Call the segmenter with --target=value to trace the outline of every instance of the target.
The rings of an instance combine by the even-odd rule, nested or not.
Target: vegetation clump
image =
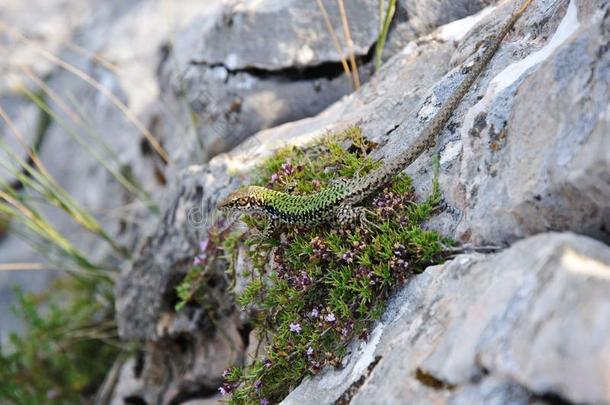
[[[377,227],[355,225],[345,229],[329,226],[312,228],[288,227],[269,241],[257,243],[255,238],[247,239],[248,255],[252,265],[247,285],[236,298],[237,304],[249,312],[261,343],[261,353],[247,366],[237,365],[224,373],[225,381],[219,390],[224,395],[230,395],[230,402],[235,404],[278,403],[306,376],[315,374],[326,366],[340,366],[352,338],[367,339],[369,327],[382,314],[386,300],[394,289],[403,284],[408,277],[424,270],[425,266],[442,260],[442,245],[450,242],[435,232],[424,229],[422,224],[440,204],[440,194],[435,175],[432,194],[421,201],[415,196],[410,179],[405,175],[400,175],[381,192],[366,202]],[[259,167],[255,176],[255,183],[280,191],[295,193],[316,192],[337,179],[364,175],[379,166],[367,155],[375,146],[364,138],[359,128],[352,128],[342,133],[328,137],[320,144],[303,148],[292,147],[281,150]],[[217,244],[226,257],[234,257],[239,237],[233,234],[223,246]],[[248,216],[243,219],[250,228],[264,229],[265,219]],[[178,291],[194,291],[192,281],[197,277],[190,274]],[[205,268],[201,267],[192,271],[196,274],[205,273]]]
[[[19,301],[14,310],[24,323],[24,332],[10,334],[10,344],[0,349],[0,398],[16,404],[65,404],[88,403],[96,396],[105,376],[122,351],[119,345],[113,311],[112,284],[103,282],[93,283],[83,283],[70,276],[56,280],[54,286],[43,294],[24,294],[18,291]]]

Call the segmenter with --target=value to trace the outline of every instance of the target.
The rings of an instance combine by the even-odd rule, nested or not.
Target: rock
[[[5,29],[16,31],[31,39],[35,45],[54,53],[66,46],[67,41],[71,47],[72,37],[77,29],[91,20],[93,12],[92,1],[70,0],[33,0],[26,2],[18,0],[4,0],[0,12],[0,78],[0,93],[4,94],[12,89],[15,84],[23,80],[24,75],[20,70],[20,66],[27,66],[43,76],[50,72],[53,68],[52,62],[43,59],[33,46],[25,46],[10,36]]]
[[[301,0],[292,0],[282,1],[264,0],[255,2],[239,1],[226,4],[218,20],[211,24],[205,24],[196,42],[188,41],[189,46],[187,59],[193,62],[211,65],[223,65],[229,70],[258,69],[264,71],[275,71],[288,68],[293,69],[318,66],[327,63],[339,63],[340,58],[328,34],[324,19],[317,2]],[[355,54],[361,57],[366,55],[377,39],[378,31],[378,2],[374,0],[353,0],[345,3],[345,10],[350,26],[350,34]],[[346,44],[339,8],[337,2],[324,1],[323,3],[340,44]],[[224,46],[210,46],[221,42]],[[178,61],[184,57],[177,53]]]
[[[186,146],[183,138],[176,139],[170,127],[166,142],[172,153],[184,162],[191,162],[202,157],[211,157],[230,148],[250,135],[262,129],[316,114],[352,90],[352,84],[344,73],[338,54],[329,36],[324,20],[316,2],[307,0],[271,1],[259,2],[229,2],[211,18],[207,15],[178,35],[173,56],[167,58],[161,68],[167,104],[172,108],[163,121],[168,122],[176,120],[177,113],[187,125],[181,129],[195,131],[195,138],[188,137]],[[377,37],[377,21],[370,16],[377,13],[377,0],[357,0],[346,2],[346,13],[350,21],[354,51],[358,59],[363,81],[370,73],[369,52]],[[325,2],[329,17],[340,42],[345,44],[337,2]]]
[[[488,240],[496,243],[515,240],[543,230],[568,229],[610,241],[610,207],[607,202],[610,195],[610,139],[607,135],[610,129],[607,110],[610,85],[610,56],[606,50],[610,19],[596,11],[593,5],[587,6],[571,1],[557,30],[542,48],[506,68],[493,78],[482,99],[466,113],[461,131],[462,156],[459,178],[450,191],[462,207],[463,215],[455,235],[478,242]]]
[[[434,41],[433,37],[422,45],[410,45],[386,64],[379,74],[357,92],[345,98],[314,118],[306,119],[261,132],[231,153],[218,156],[207,167],[190,167],[175,184],[162,222],[155,233],[144,244],[135,263],[119,281],[117,293],[119,328],[125,338],[156,339],[156,324],[166,310],[172,311],[172,306],[164,302],[164,292],[170,292],[186,271],[205,228],[189,225],[188,214],[193,208],[212,215],[215,202],[246,179],[251,168],[276,148],[288,143],[298,144],[310,141],[330,130],[337,130],[360,124],[366,136],[383,145],[372,157],[383,159],[406,149],[416,133],[420,131],[463,75],[458,67],[446,72],[454,49],[451,43]],[[487,241],[499,245],[514,238],[516,230],[510,227],[515,221],[506,219],[500,233],[491,237],[485,231],[485,223],[495,212],[504,210],[496,190],[474,194],[466,201],[455,190],[464,189],[469,182],[462,177],[462,154],[469,153],[459,134],[469,133],[470,128],[455,129],[472,108],[477,96],[500,71],[524,58],[527,46],[541,48],[546,41],[540,39],[530,44],[513,36],[504,45],[472,93],[467,96],[440,138],[442,172],[440,177],[447,207],[430,225],[446,234],[465,241]],[[590,219],[590,212],[575,210],[568,224],[563,216],[558,216],[549,211],[548,220],[558,229],[571,230],[574,224],[590,223],[590,227],[574,226],[575,230],[598,236],[603,208],[604,182],[599,180],[604,173],[604,165],[583,160],[584,171],[593,175],[589,183],[581,183],[581,201],[596,201],[597,216]],[[429,158],[436,151],[430,151],[407,170],[421,195],[425,195],[431,183],[431,164]],[[590,16],[592,23],[571,35],[581,35],[585,40],[567,42],[563,46],[568,48],[579,42],[590,42],[592,49],[602,38],[600,31],[601,15],[583,10],[583,17]],[[519,82],[523,88],[536,82],[534,72],[552,68],[554,57],[560,57],[561,53],[554,53],[545,61],[532,67]],[[546,15],[534,6],[516,28],[517,34],[529,29]],[[565,16],[558,12],[568,2],[562,2],[546,10],[552,16],[540,30],[545,33],[554,31],[546,25],[557,27]],[[453,57],[461,61],[466,58],[461,54],[488,31],[477,29],[461,46]],[[494,151],[497,160],[509,165],[516,160],[513,148],[500,148]],[[592,140],[577,147],[583,150],[593,150],[600,135],[575,133],[571,136]],[[558,190],[547,199],[559,206],[569,202],[580,203]],[[553,166],[553,145],[562,146],[560,141],[538,151],[538,155],[549,157],[544,161]],[[506,129],[516,140],[526,136],[512,131],[511,109],[505,109]],[[532,234],[546,230],[547,226],[532,226],[538,219],[521,221],[530,227],[522,234]],[[495,21],[501,21],[512,10],[504,6],[494,14]],[[490,109],[506,106],[506,98],[492,98]],[[477,207],[480,216],[484,206],[486,219],[477,218],[470,214],[472,206]],[[603,117],[598,110],[587,115],[596,119],[599,127],[603,125]],[[541,131],[548,137],[560,139],[562,134]],[[535,199],[524,191],[516,200]],[[467,18],[462,24],[477,24],[478,18]],[[543,111],[535,117],[543,117],[548,104],[536,106]],[[510,167],[507,171],[518,180],[521,176]],[[530,214],[516,209],[514,216]],[[492,22],[483,20],[490,31]],[[604,98],[602,91],[595,95]],[[520,48],[519,55],[513,53]]]
[[[368,343],[355,344],[353,353],[342,370],[328,370],[304,382],[284,400],[284,404],[332,403],[355,382],[359,387],[351,396],[351,404],[394,403],[408,397],[413,403],[524,403],[547,395],[578,403],[610,403],[605,374],[610,367],[608,334],[610,330],[610,248],[584,236],[548,233],[531,237],[518,242],[503,252],[488,256],[477,254],[462,255],[443,265],[430,268],[423,274],[414,277],[392,300],[383,319],[375,328]]]
[[[316,2],[307,0],[293,0],[281,2],[268,0],[260,2],[230,2],[212,18],[206,16],[178,35],[174,48],[174,55],[167,58],[161,68],[168,109],[159,119],[170,124],[177,116],[181,117],[178,131],[189,133],[188,137],[175,137],[176,127],[169,124],[165,142],[179,162],[189,162],[223,152],[257,131],[314,115],[353,90],[352,84],[344,73],[338,53],[329,37],[322,15]],[[407,6],[417,10],[416,14],[407,13],[399,7],[385,53],[386,58],[399,51],[409,41],[428,33],[439,25],[478,11],[483,5],[481,1],[463,0],[450,4],[429,6],[428,2],[418,0]],[[378,33],[378,13],[378,0],[354,0],[345,3],[362,82],[371,75],[371,62]],[[339,11],[336,2],[325,1],[325,6],[340,43],[345,44]]]
[[[232,365],[243,361],[244,343],[239,332],[237,317],[221,319],[217,325],[218,329],[212,335],[193,330],[190,334],[178,333],[173,338],[146,344],[143,351],[134,359],[129,360],[121,367],[120,376],[114,389],[111,403],[116,405],[138,400],[148,403],[168,404],[181,403],[203,397],[210,402],[194,402],[192,403],[216,403],[211,397],[218,396],[217,387],[221,384],[223,371]]]
[[[384,51],[384,59],[387,59],[402,49],[409,41],[415,41],[419,38],[428,34],[440,26],[447,24],[446,30],[451,28],[450,22],[472,16],[490,4],[496,3],[494,1],[470,0],[440,0],[436,1],[418,0],[397,0],[396,5],[395,20],[388,36],[386,47]],[[489,7],[486,12],[491,10]]]

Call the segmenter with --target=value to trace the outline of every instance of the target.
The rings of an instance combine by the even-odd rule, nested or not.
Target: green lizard
[[[357,177],[340,181],[327,187],[319,192],[307,195],[294,195],[257,186],[249,186],[233,192],[218,204],[219,209],[230,212],[266,215],[270,220],[261,237],[268,238],[280,224],[313,226],[324,223],[336,223],[341,226],[357,221],[370,224],[366,217],[367,209],[357,205],[369,196],[382,188],[420,156],[424,152],[435,144],[437,138],[464,96],[495,54],[504,38],[533,0],[526,0],[523,4],[504,24],[498,34],[486,40],[486,48],[478,60],[477,59],[465,78],[436,114],[430,123],[419,135],[405,152],[386,162],[378,169],[363,177]]]

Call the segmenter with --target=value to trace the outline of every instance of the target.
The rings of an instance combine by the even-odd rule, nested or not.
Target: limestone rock
[[[440,153],[443,210],[427,225],[461,242],[504,246],[525,239],[497,256],[467,255],[418,276],[399,293],[368,344],[350,358],[344,370],[326,372],[301,386],[287,399],[287,403],[328,403],[340,398],[368,404],[384,396],[381,403],[392,403],[408,394],[414,403],[443,402],[535,403],[555,396],[566,401],[609,402],[600,371],[608,369],[605,341],[599,337],[607,335],[608,286],[604,268],[608,266],[607,246],[569,231],[608,241],[609,154],[607,106],[609,102],[608,2],[566,0],[551,2],[535,2],[514,29],[438,138],[437,145],[407,169],[419,195],[426,195],[432,182],[431,157]],[[188,268],[208,225],[214,222],[214,205],[219,199],[249,179],[252,168],[281,145],[306,143],[330,132],[358,124],[368,138],[380,144],[372,158],[384,160],[405,150],[463,78],[481,41],[496,30],[515,7],[514,2],[504,2],[494,8],[443,27],[393,56],[360,90],[341,99],[316,116],[261,131],[232,151],[214,158],[205,166],[190,166],[172,183],[163,217],[156,231],[143,243],[132,266],[123,273],[117,287],[117,313],[121,337],[152,342],[172,340],[171,330],[194,330],[174,312],[175,287]],[[198,221],[189,216],[194,209],[202,216]],[[531,236],[551,230],[567,233]],[[596,270],[585,277],[586,270],[591,262]],[[575,372],[565,372],[558,366],[574,367]]]
[[[353,344],[353,352],[343,370],[328,370],[303,383],[284,400],[284,404],[332,403],[354,383],[359,386],[351,395],[352,404],[391,403],[407,398],[414,403],[529,403],[535,399],[551,395],[576,403],[610,403],[607,381],[610,323],[610,249],[603,244],[583,236],[548,233],[521,240],[501,253],[486,256],[478,254],[462,255],[443,265],[430,268],[423,274],[414,277],[390,302],[385,316],[372,332],[368,343]]]
[[[134,265],[120,280],[118,292],[118,314],[121,333],[126,337],[155,339],[155,326],[165,308],[171,310],[157,291],[171,291],[195,253],[197,242],[205,228],[192,227],[187,221],[188,211],[196,207],[211,215],[216,201],[247,178],[249,171],[274,149],[288,143],[298,144],[310,141],[330,130],[339,130],[352,125],[360,125],[366,136],[383,145],[372,157],[383,159],[404,150],[463,76],[460,66],[448,70],[451,58],[463,62],[472,46],[512,11],[509,4],[498,7],[492,21],[488,12],[461,22],[470,26],[482,22],[462,43],[455,55],[453,43],[434,41],[435,36],[443,36],[443,28],[422,45],[411,44],[387,63],[378,75],[358,91],[330,107],[318,116],[263,131],[230,153],[219,156],[202,168],[190,167],[175,184],[162,222],[156,231],[143,246]],[[440,177],[447,207],[429,225],[460,240],[498,244],[514,240],[516,235],[529,235],[549,229],[571,230],[604,236],[605,202],[608,166],[603,163],[604,149],[596,145],[603,141],[600,130],[606,123],[602,108],[609,93],[596,91],[597,102],[579,117],[572,105],[574,120],[583,119],[583,133],[574,130],[569,136],[583,140],[581,144],[570,143],[574,157],[578,151],[603,155],[597,160],[579,158],[584,178],[590,174],[589,181],[572,183],[581,190],[579,200],[557,188],[547,197],[550,205],[558,208],[546,211],[547,223],[541,225],[538,212],[518,209],[528,201],[537,201],[529,186],[533,180],[523,181],[525,187],[513,189],[512,201],[522,201],[508,216],[497,216],[496,212],[510,212],[508,202],[504,203],[502,185],[489,179],[489,192],[472,193],[467,200],[461,191],[471,186],[471,181],[464,177],[469,165],[479,165],[487,153],[506,166],[497,168],[498,173],[507,172],[517,183],[525,178],[512,166],[515,161],[527,166],[518,156],[521,146],[497,148],[488,144],[481,158],[464,157],[471,153],[466,139],[473,130],[468,119],[459,132],[456,128],[479,107],[475,102],[495,78],[505,69],[514,69],[526,55],[549,46],[550,37],[560,26],[567,38],[543,60],[518,75],[519,80],[510,84],[505,90],[518,93],[538,84],[538,72],[555,69],[556,59],[576,44],[586,43],[594,51],[604,40],[602,15],[592,5],[579,11],[580,19],[589,19],[575,30],[566,30],[566,25],[572,27],[573,7],[565,1],[543,10],[534,6],[517,26],[471,93],[466,98],[440,137],[437,150],[430,151],[406,171],[413,177],[418,192],[425,195],[431,183],[430,156],[440,151],[442,170]],[[562,138],[563,132],[547,132],[542,121],[535,133],[512,130],[522,122],[513,121],[514,111],[527,109],[515,103],[505,93],[505,97],[488,97],[490,116],[504,117],[502,131],[517,144],[520,138],[543,136],[558,140],[537,150],[537,155],[552,167],[559,162],[554,158],[571,138]],[[599,54],[599,60],[583,52],[577,54],[599,69],[607,65],[608,54]],[[557,214],[565,204],[577,205],[591,202],[591,210],[571,208],[569,216]],[[538,104],[536,117],[545,117],[545,108],[558,108],[548,100],[545,104]],[[526,40],[518,35],[540,29],[540,37]],[[490,235],[486,224],[491,220],[497,221],[496,234]],[[564,81],[586,84],[576,76],[564,76]],[[521,217],[525,228],[514,228],[514,217]],[[499,131],[495,126],[484,126],[481,137],[489,131]],[[527,174],[542,183],[544,173]],[[549,17],[544,27],[536,23],[545,17]],[[554,123],[564,118],[558,113]],[[608,84],[599,79],[597,86]]]
[[[226,150],[260,130],[315,115],[351,91],[352,85],[342,68],[339,55],[333,44],[316,1],[302,0],[278,1],[267,0],[260,2],[229,2],[212,17],[206,15],[179,34],[175,42],[173,55],[165,60],[160,69],[169,109],[159,118],[167,124],[165,143],[179,162],[192,162],[195,158],[210,157]],[[408,42],[428,33],[440,25],[478,11],[484,4],[479,1],[467,0],[430,6],[428,2],[419,0],[407,5],[416,13],[408,13],[399,5],[384,54],[386,58],[399,51]],[[378,12],[378,0],[354,0],[345,3],[351,31],[351,35],[362,81],[366,81],[372,71],[371,61],[378,33]],[[340,42],[345,43],[337,1],[323,1],[330,20]],[[188,133],[186,137],[174,137],[176,116],[181,117],[178,132]],[[342,52],[347,55],[345,45]]]

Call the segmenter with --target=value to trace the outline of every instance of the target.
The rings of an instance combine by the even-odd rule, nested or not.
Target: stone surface
[[[175,37],[173,56],[166,59],[161,68],[168,109],[159,119],[167,124],[165,142],[178,162],[191,162],[202,156],[210,157],[227,150],[248,136],[260,130],[314,115],[353,90],[352,84],[343,71],[338,53],[331,40],[316,1],[307,0],[273,1],[258,1],[228,2],[216,15],[215,20],[207,17],[194,23]],[[407,6],[417,10],[415,14],[407,13],[399,5],[384,54],[386,58],[399,51],[408,42],[428,33],[440,25],[475,12],[483,7],[483,2],[468,0],[430,6],[427,1],[418,0]],[[365,82],[372,72],[372,59],[378,31],[378,11],[378,0],[353,0],[345,3],[361,78]],[[332,25],[341,43],[345,44],[337,2],[324,1]],[[188,134],[184,137],[174,137],[176,131]],[[180,124],[174,123],[178,115]],[[345,45],[342,52],[347,55]]]
[[[607,2],[595,1],[535,2],[505,41],[497,55],[464,100],[434,147],[405,171],[413,177],[417,193],[424,196],[431,186],[431,156],[440,154],[444,207],[428,225],[462,242],[504,245],[547,230],[574,231],[608,241],[608,150],[607,145],[608,101]],[[213,224],[214,203],[247,180],[252,167],[282,145],[307,143],[326,133],[358,124],[368,138],[380,144],[372,158],[383,159],[404,151],[464,76],[464,65],[468,64],[480,41],[496,29],[514,8],[513,2],[504,3],[443,27],[393,56],[360,90],[345,97],[316,116],[262,131],[230,152],[216,157],[205,166],[191,166],[172,184],[162,222],[137,253],[136,263],[123,273],[117,289],[117,309],[120,333],[124,338],[151,341],[166,339],[157,326],[173,318],[174,287],[186,272],[207,225]],[[568,381],[567,374],[547,372],[541,360],[527,354],[518,358],[529,371],[510,369],[512,359],[502,358],[507,353],[494,351],[511,335],[493,334],[491,330],[473,332],[472,339],[496,339],[483,358],[453,349],[455,369],[436,369],[430,353],[402,347],[421,368],[419,378],[412,378],[400,385],[381,371],[388,364],[383,356],[370,375],[384,381],[378,382],[391,400],[409,390],[420,402],[449,401],[468,404],[475,399],[505,404],[509,397],[517,403],[545,402],[548,393],[578,402],[600,394],[586,385]],[[444,335],[444,318],[428,313],[421,302],[430,286],[422,284],[416,298],[394,310],[423,320],[413,327],[411,339],[435,341]],[[352,359],[353,375],[331,373],[314,389],[337,398],[354,382],[359,379],[377,354],[372,352]],[[455,285],[454,296],[470,305],[471,290],[487,287],[471,282]],[[353,392],[372,391],[358,403],[369,403],[380,391],[367,381],[365,387],[354,386]],[[576,297],[602,316],[607,310],[596,306],[600,297],[590,303],[585,295]],[[601,350],[598,342],[591,336],[581,350]],[[188,218],[195,208],[204,217],[194,225]],[[515,293],[498,285],[491,297]],[[407,362],[396,365],[398,371],[416,372]],[[548,235],[549,241],[581,238]],[[445,271],[453,277],[460,278],[460,268]],[[475,255],[470,258],[475,261],[498,260]],[[533,376],[544,371],[546,380],[537,381]],[[556,344],[551,335],[539,344]],[[492,366],[501,371],[487,375],[485,370]],[[381,332],[372,334],[371,342],[382,338]],[[584,255],[601,260],[587,248]],[[577,323],[582,313],[576,312],[571,319]],[[517,269],[525,273],[530,262]],[[536,288],[536,280],[529,280],[529,287]],[[424,320],[437,326],[422,327]],[[482,305],[474,310],[485,311],[488,305]],[[566,351],[572,360],[578,354]],[[586,339],[575,333],[573,339]]]
[[[217,388],[222,383],[222,372],[230,366],[243,361],[244,343],[240,334],[238,319],[235,316],[218,320],[216,332],[193,330],[188,333],[178,332],[173,334],[171,338],[149,343],[142,348],[142,352],[121,367],[119,377],[113,391],[111,403],[116,405],[140,401],[157,404],[167,404],[184,403],[207,404],[217,403],[219,396]]]
[[[610,344],[607,338],[610,329],[610,248],[600,242],[570,233],[558,234],[549,233],[531,237],[518,242],[501,253],[490,255],[473,254],[463,255],[441,266],[432,267],[412,279],[392,300],[383,319],[374,329],[367,343],[354,344],[353,353],[342,370],[328,370],[303,383],[284,400],[285,404],[332,403],[364,374],[365,380],[351,397],[351,404],[390,404],[408,398],[414,403],[530,403],[537,398],[553,396],[576,403],[610,403],[608,384],[610,365]],[[366,369],[375,359],[379,359],[371,372]]]
[[[430,33],[438,27],[463,18],[474,15],[490,4],[496,4],[495,0],[437,0],[433,1],[427,0],[398,0],[396,3],[396,19],[388,37],[388,41],[384,53],[384,58],[391,56],[397,52],[409,42],[414,41],[421,37]]]
[[[461,44],[456,54],[452,43],[430,40],[419,46],[411,45],[385,65],[381,72],[361,89],[315,117],[263,131],[231,153],[219,156],[203,168],[191,167],[174,186],[164,219],[155,233],[144,246],[135,265],[125,274],[119,285],[119,325],[124,336],[154,338],[154,325],[161,316],[162,299],[151,291],[169,291],[168,280],[174,280],[173,273],[184,274],[202,231],[187,224],[187,211],[203,204],[202,211],[212,208],[217,200],[247,178],[248,171],[275,148],[287,143],[305,143],[331,130],[338,130],[353,125],[360,125],[367,136],[383,145],[372,157],[381,158],[394,155],[407,148],[412,138],[425,124],[462,76],[459,66],[447,71],[450,59],[465,60],[473,42],[488,31],[479,28]],[[459,131],[455,130],[476,105],[475,100],[504,69],[514,66],[526,56],[548,45],[549,37],[566,18],[567,1],[546,9],[549,19],[537,39],[529,42],[518,37],[519,33],[532,30],[537,21],[547,15],[535,6],[516,27],[516,34],[508,39],[479,83],[467,97],[442,135],[437,150],[430,151],[406,171],[412,176],[419,192],[424,196],[431,183],[430,156],[440,150],[442,167],[441,180],[446,202],[446,208],[430,225],[460,240],[501,244],[515,239],[514,221],[508,220],[493,229],[503,229],[492,237],[485,233],[485,225],[497,212],[508,208],[500,205],[503,194],[496,189],[471,195],[466,202],[463,195],[457,192],[471,185],[463,178],[463,155],[470,152],[461,134],[473,133],[467,122]],[[581,194],[579,201],[558,190],[547,199],[560,205],[590,200],[597,201],[594,211],[572,209],[569,222],[550,211],[548,215],[554,229],[575,230],[598,236],[603,226],[603,196],[608,195],[603,174],[607,172],[607,166],[595,159],[583,160],[583,172],[592,176]],[[588,12],[584,8],[581,19],[589,16],[591,23],[575,31],[563,45],[566,49],[579,42],[574,39],[580,34],[593,48],[604,38],[599,31],[603,24],[600,13]],[[528,103],[506,105],[507,98],[491,97],[490,109],[502,110],[507,120],[503,129],[516,143],[525,136],[534,137],[532,133],[525,134],[513,130],[512,109],[530,109],[521,106]],[[508,86],[514,92],[536,84],[536,73],[555,69],[555,59],[562,56],[557,51],[527,71],[519,80],[519,88]],[[496,171],[510,173],[516,179],[524,178],[509,165],[515,161],[521,162],[512,147],[497,148],[487,143],[488,149],[484,151],[508,166]],[[573,152],[592,150],[603,155],[604,149],[596,146],[602,134],[572,132],[572,136],[584,140]],[[588,111],[579,118],[591,124],[589,128],[603,127],[605,121],[601,101],[596,104],[598,110]],[[554,142],[537,151],[550,166],[554,164],[553,156],[563,147],[562,142]],[[519,234],[531,234],[549,229],[548,224],[523,230]],[[493,14],[498,22],[511,11],[506,5]],[[550,101],[537,107],[541,112],[532,118],[545,117],[544,108],[556,108]],[[488,206],[484,214],[470,215],[471,206]],[[537,200],[526,191],[513,198],[520,201]],[[561,139],[562,134],[537,129],[551,139]],[[600,59],[590,63],[601,68],[608,56],[600,53]],[[536,224],[537,218],[521,221],[528,225]],[[485,26],[492,30],[490,19],[483,18]],[[464,24],[476,24],[477,18],[469,18]],[[595,92],[603,101],[608,93]],[[499,131],[486,125],[482,131]],[[470,163],[479,164],[480,159],[470,158]],[[513,215],[525,215],[530,212],[518,211]],[[586,53],[581,53],[582,57],[589,61]],[[564,80],[576,80],[572,75]]]
[[[192,162],[201,157],[210,157],[227,150],[250,135],[262,129],[316,114],[352,90],[352,84],[343,71],[337,51],[331,41],[317,3],[309,0],[294,0],[284,1],[267,0],[263,1],[238,1],[226,2],[213,18],[200,19],[176,36],[173,55],[167,58],[161,68],[167,103],[172,109],[163,116],[163,121],[171,123],[165,143],[180,162]],[[377,22],[370,17],[377,12],[377,0],[354,0],[346,3],[346,13],[350,21],[354,50],[359,62],[363,81],[370,75],[369,52],[377,37]],[[345,44],[337,2],[325,1],[325,6],[334,29],[341,43]],[[183,138],[176,138],[173,129],[176,113],[184,124],[178,128],[188,134],[186,146]]]
[[[0,10],[0,78],[0,93],[5,93],[24,78],[24,74],[19,70],[19,66],[27,66],[34,69],[39,75],[45,75],[53,69],[53,65],[48,61],[42,60],[34,47],[26,46],[16,41],[7,33],[6,28],[18,31],[33,40],[35,44],[51,52],[57,52],[71,42],[75,31],[93,18],[94,11],[91,6],[94,2],[87,0],[3,0]]]

